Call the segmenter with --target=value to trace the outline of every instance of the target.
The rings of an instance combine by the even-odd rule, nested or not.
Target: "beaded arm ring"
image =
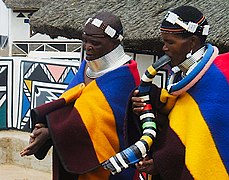
[[[138,162],[147,155],[148,151],[149,151],[154,139],[156,138],[157,130],[156,118],[156,114],[154,111],[150,102],[150,97],[149,95],[150,89],[153,79],[157,73],[158,70],[165,65],[170,62],[170,58],[166,55],[164,55],[157,61],[147,69],[141,79],[141,82],[139,88],[138,86],[139,93],[139,97],[143,98],[144,99],[146,104],[140,116],[141,125],[142,125],[143,134],[139,141],[129,147],[118,153],[114,156],[102,163],[103,168],[108,170],[113,174],[114,174],[118,173],[134,164]]]

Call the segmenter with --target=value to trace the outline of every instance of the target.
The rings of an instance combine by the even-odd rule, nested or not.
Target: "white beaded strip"
[[[107,25],[105,29],[101,28],[102,24],[103,26],[103,21],[97,18],[91,19],[93,18],[89,18],[86,22],[85,25],[89,23],[90,23],[95,26],[102,29],[106,34],[112,38],[114,38],[115,34],[116,36],[117,31],[113,28],[111,26]],[[121,42],[123,38],[123,36],[121,34],[119,34],[117,40],[118,38]]]
[[[180,17],[176,14],[170,11],[169,11],[166,16],[165,20],[171,23],[171,24],[175,24],[175,23],[177,24],[189,32],[194,33],[196,32],[197,28],[200,25],[196,24],[198,23],[188,22],[188,24],[187,24],[181,20],[180,21]],[[209,34],[209,30],[210,26],[208,25],[204,25],[203,28],[202,35],[207,35]]]
[[[155,119],[155,115],[152,113],[145,113],[140,116],[140,120],[142,120],[146,118],[150,117]]]

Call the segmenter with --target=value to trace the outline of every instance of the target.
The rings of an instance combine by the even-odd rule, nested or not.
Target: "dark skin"
[[[176,66],[185,60],[186,58],[187,53],[188,53],[192,50],[193,53],[203,46],[203,44],[201,44],[199,39],[198,37],[194,35],[188,38],[183,38],[178,35],[170,33],[161,33],[161,36],[164,43],[163,48],[162,48],[166,55],[170,56],[171,60],[172,67],[175,66]],[[133,108],[133,112],[137,114],[142,111],[145,104],[143,99],[137,97],[137,95],[139,91],[137,90],[135,90],[133,94],[132,100]]]
[[[26,155],[27,156],[32,155],[38,151],[38,150],[50,137],[48,128],[46,128],[44,124],[36,124],[34,129],[30,135],[29,144],[29,145],[20,152],[20,154],[22,157]]]
[[[117,47],[120,43],[118,40],[114,39],[111,38],[107,35],[100,29],[90,24],[87,24],[84,29],[84,32],[82,36],[84,50],[86,51],[86,60],[91,61],[92,61],[101,57],[108,53]],[[93,79],[86,76],[86,74],[84,74],[85,83],[86,85],[92,81]]]
[[[83,45],[86,52],[86,60],[91,61],[92,61],[101,57],[108,53],[117,47],[120,43],[120,41],[111,38],[107,35],[100,29],[90,24],[87,24],[84,29],[84,34],[82,35]],[[34,129],[30,135],[29,145],[20,152],[21,157],[22,156],[28,156],[33,154],[37,152],[38,150],[50,137],[49,131],[47,127],[46,128],[44,124],[36,124]],[[85,85],[89,84],[90,82],[94,80],[95,79],[89,78],[84,72],[84,81]],[[84,67],[87,68],[88,66]]]
[[[162,48],[166,55],[167,54],[171,59],[171,63],[172,67],[178,65],[183,62],[186,58],[187,53],[188,53],[192,50],[193,53],[203,46],[203,44],[201,44],[200,39],[195,35],[190,36],[185,38],[175,34],[171,33],[161,33],[161,36],[164,43],[163,48]],[[153,159],[149,159],[148,156],[141,161],[135,164],[136,168],[140,171],[138,172],[143,172],[154,175],[158,174],[157,170],[153,161]],[[137,97],[139,90],[135,90],[131,99],[132,100],[132,104],[133,112],[138,115],[143,109],[145,105],[143,98]]]
[[[176,66],[183,62],[186,58],[186,56],[191,50],[193,54],[195,52],[203,46],[200,42],[199,38],[195,35],[190,36],[185,38],[179,35],[180,34],[166,33],[161,33],[161,36],[164,43],[162,50],[171,58],[171,63],[172,67]]]
[[[137,163],[135,165],[139,172],[144,172],[148,174],[155,175],[159,174],[158,173],[158,172],[154,164],[153,159],[150,159],[147,155],[144,159]]]

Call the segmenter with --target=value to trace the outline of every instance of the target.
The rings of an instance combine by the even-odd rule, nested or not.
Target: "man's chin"
[[[96,59],[97,58],[91,57],[86,56],[85,59],[88,61],[92,61]]]

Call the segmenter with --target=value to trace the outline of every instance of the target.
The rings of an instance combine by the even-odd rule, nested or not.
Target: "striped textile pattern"
[[[103,167],[108,170],[113,174],[119,173],[123,170],[126,169],[132,165],[139,161],[146,156],[151,146],[152,145],[157,133],[156,114],[152,107],[149,94],[151,85],[152,85],[152,81],[155,76],[160,68],[170,62],[170,58],[166,55],[164,55],[154,64],[149,67],[148,68],[143,75],[141,79],[141,83],[139,87],[138,86],[139,93],[138,95],[145,100],[146,105],[145,105],[143,110],[141,114],[140,115],[141,126],[142,128],[143,134],[139,141],[138,141],[129,147],[118,153],[104,162],[102,164]]]
[[[188,77],[182,84],[177,83],[170,90],[155,88],[150,93],[152,98],[159,90],[159,97],[153,105],[160,103],[166,104],[158,111],[158,115],[164,112],[169,112],[167,120],[162,129],[158,133],[149,155],[152,156],[155,165],[161,179],[172,179],[176,180],[185,179],[209,180],[222,179],[228,179],[229,165],[229,156],[228,152],[229,148],[229,100],[228,96],[229,92],[229,53],[218,55],[218,49],[208,44],[208,48],[213,50],[210,54],[206,61],[201,61],[197,68],[191,74],[192,78]],[[129,141],[136,139],[140,136],[138,124],[139,117],[128,118],[128,130],[127,134]]]
[[[204,75],[201,74],[201,69],[196,76],[202,76],[194,85],[191,79],[187,85],[185,85],[190,87],[185,93],[180,90],[186,86],[180,87],[182,88],[176,91],[183,92],[179,95],[174,91],[178,98],[173,108],[168,117],[169,119],[169,126],[167,131],[167,135],[164,141],[169,141],[175,143],[168,143],[168,146],[157,151],[153,154],[153,158],[159,169],[162,179],[174,178],[175,179],[213,179],[228,179],[229,165],[229,157],[228,153],[229,149],[229,113],[229,98],[227,98],[229,91],[229,53],[227,53],[216,57],[209,68],[205,70]],[[179,165],[175,163],[175,159],[181,159],[181,161],[178,160]],[[177,146],[175,148],[171,146]]]
[[[34,111],[37,114],[34,120],[37,122],[45,120],[38,116],[42,113],[42,117],[46,116],[47,122],[58,159],[63,168],[60,172],[59,168],[54,168],[54,173],[56,178],[67,178],[71,175],[74,175],[74,179],[111,179],[133,179],[134,173],[135,170],[126,171],[118,176],[111,175],[109,171],[104,170],[101,166],[101,163],[118,152],[123,149],[124,145],[123,128],[125,112],[125,108],[127,104],[129,95],[134,88],[139,85],[140,81],[136,62],[132,60],[130,63],[106,74],[94,80],[86,86],[84,86],[84,80],[83,76],[86,63],[83,61],[79,70],[67,89],[58,100],[52,102],[41,107],[37,107]],[[39,159],[43,158],[41,155]]]

